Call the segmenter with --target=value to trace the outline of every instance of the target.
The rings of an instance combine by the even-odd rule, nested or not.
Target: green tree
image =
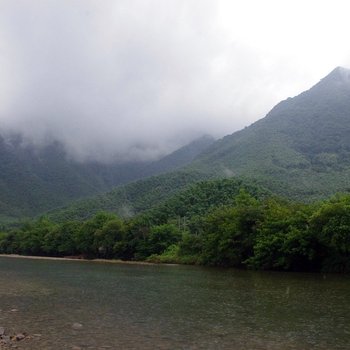
[[[326,270],[342,272],[350,271],[350,195],[345,195],[341,196],[338,196],[322,204],[322,206],[315,212],[310,221],[310,226],[313,233],[317,234],[321,247],[318,252],[319,258],[322,261],[323,269]]]
[[[234,207],[223,207],[216,210],[206,217],[203,235],[203,244],[202,259],[205,264],[228,266],[240,266],[244,265],[245,260],[251,256],[256,232],[257,225],[261,216],[261,211],[259,201],[242,190],[236,198]]]
[[[151,227],[149,234],[146,240],[139,247],[139,253],[145,258],[151,255],[156,254],[160,254],[164,252],[169,246],[176,243],[180,241],[181,237],[181,233],[178,228],[178,227],[172,224],[164,224],[160,225]]]
[[[77,234],[77,249],[80,253],[89,258],[97,257],[99,254],[99,248],[97,243],[96,245],[96,236],[99,237],[99,232],[107,222],[115,219],[116,217],[115,215],[103,212],[97,214],[91,219],[83,223],[81,227]]]
[[[312,211],[309,206],[301,205],[291,205],[287,203],[272,199],[266,202],[263,213],[262,219],[258,227],[256,239],[254,247],[254,255],[247,262],[249,266],[260,269],[306,270],[315,269],[314,263],[315,251],[317,245],[313,236],[308,227],[308,222]]]
[[[75,222],[67,222],[57,226],[45,234],[42,247],[44,252],[49,255],[58,256],[69,256],[77,254],[77,242],[76,242],[81,223]]]
[[[117,217],[105,222],[102,228],[95,231],[94,236],[94,245],[95,249],[98,253],[99,257],[107,258],[111,258],[120,251],[121,247],[120,243],[124,243],[125,230],[123,222]]]
[[[19,240],[19,245],[18,247],[19,253],[31,255],[45,255],[45,252],[43,248],[43,244],[45,236],[54,229],[55,229],[56,225],[45,217],[43,217],[34,223],[26,223],[18,232],[17,236]]]

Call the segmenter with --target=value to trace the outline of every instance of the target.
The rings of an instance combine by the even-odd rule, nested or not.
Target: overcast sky
[[[0,127],[3,131],[19,131],[39,144],[55,139],[63,142],[70,154],[82,159],[90,158],[107,159],[111,157],[154,157],[171,150],[202,134],[211,134],[218,137],[231,133],[261,118],[279,101],[307,89],[337,66],[350,67],[349,20],[350,3],[346,1],[298,0],[226,0],[0,0]]]

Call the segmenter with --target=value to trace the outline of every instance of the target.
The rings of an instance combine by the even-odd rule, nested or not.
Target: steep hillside
[[[332,72],[309,90],[293,98],[289,98],[275,106],[264,118],[244,129],[215,142],[205,150],[189,165],[179,172],[171,173],[137,182],[89,200],[76,203],[72,206],[51,214],[55,219],[74,218],[87,218],[99,210],[110,210],[125,216],[125,213],[136,213],[154,207],[178,191],[200,180],[229,177],[242,177],[246,179],[252,179],[272,192],[290,199],[309,201],[327,197],[338,191],[347,192],[350,188],[350,71],[339,67]],[[122,208],[131,208],[130,212],[123,212]]]
[[[192,168],[220,176],[244,176],[257,179],[265,186],[282,195],[296,199],[309,200],[324,197],[332,194],[337,191],[349,191],[350,185],[350,70],[338,67],[311,89],[297,96],[281,102],[270,111],[265,118],[240,131],[225,137],[214,144],[199,156],[192,164]]]
[[[215,142],[214,138],[208,135],[206,135],[193,141],[187,145],[162,158],[159,160],[146,165],[142,172],[142,177],[159,174],[171,171],[185,166],[191,163],[194,159],[208,148]]]
[[[228,179],[206,180],[206,175],[194,172],[183,172],[179,171],[146,179],[117,188],[113,191],[96,197],[75,202],[73,205],[47,213],[47,217],[56,222],[61,222],[73,220],[77,220],[81,221],[91,217],[101,211],[113,212],[122,217],[127,218],[136,214],[145,213],[149,216],[156,217],[158,221],[164,221],[164,218],[175,217],[191,217],[195,215],[202,215],[207,212],[212,208],[222,205],[227,205],[232,204],[240,189],[244,189],[249,193],[257,197],[261,197],[272,194],[269,191],[257,185],[254,181],[250,181],[239,178]]]
[[[88,218],[100,211],[114,212],[122,217],[129,217],[159,205],[170,197],[196,183],[196,182],[211,178],[207,175],[196,171],[176,171],[170,173],[156,176],[141,180],[122,186],[120,186],[109,192],[96,196],[87,199],[83,199],[65,207],[48,212],[47,215],[50,219],[57,222],[61,222],[69,220],[83,220]]]
[[[18,217],[35,215],[53,208],[68,204],[74,200],[107,191],[115,186],[137,180],[142,178],[172,170],[187,164],[197,155],[212,143],[213,139],[207,137],[199,139],[158,161],[152,162],[136,162],[105,164],[95,162],[81,163],[68,159],[63,147],[59,144],[55,143],[42,148],[37,148],[31,145],[24,145],[20,137],[16,135],[11,138],[4,138],[0,136],[0,219],[5,220]]]
[[[171,196],[158,205],[149,210],[145,211],[142,217],[147,219],[150,224],[157,225],[167,223],[172,220],[175,221],[181,220],[184,225],[189,219],[195,222],[196,218],[203,217],[212,211],[225,206],[231,206],[235,204],[237,196],[242,192],[258,199],[267,198],[272,196],[271,192],[257,185],[255,181],[250,181],[240,178],[231,178],[229,179],[220,179],[200,181]]]

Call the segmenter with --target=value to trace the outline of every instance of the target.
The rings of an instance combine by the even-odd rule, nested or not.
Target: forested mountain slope
[[[339,191],[346,192],[350,190],[350,71],[339,66],[311,89],[293,98],[289,98],[275,106],[264,118],[244,129],[218,140],[197,156],[192,163],[180,171],[136,182],[88,200],[83,200],[51,214],[53,218],[86,218],[101,210],[109,210],[122,215],[139,212],[153,207],[196,181],[219,178],[242,177],[246,179],[252,179],[272,192],[289,199],[308,201],[327,197]]]
[[[296,199],[309,200],[320,198],[330,195],[337,191],[349,191],[350,185],[350,71],[344,68],[338,67],[311,89],[293,98],[289,98],[275,106],[264,118],[244,129],[223,138],[215,143],[200,155],[192,164],[191,168],[221,176],[245,176],[251,178],[258,179],[263,185],[281,195]]]
[[[68,158],[62,146],[56,143],[40,148],[28,144],[24,145],[20,136],[16,136],[4,138],[0,136],[0,218],[5,219],[36,215],[53,208],[65,205],[74,200],[104,192],[115,186],[153,175],[176,169],[189,163],[192,159],[213,142],[212,138],[204,137],[197,140],[158,161],[150,162],[131,162],[104,164],[97,162],[89,162],[81,163]]]
[[[159,205],[170,197],[196,183],[205,179],[209,179],[208,175],[195,171],[175,171],[170,173],[151,177],[146,179],[137,181],[126,185],[117,187],[113,190],[103,194],[86,199],[79,200],[65,207],[53,210],[46,214],[50,219],[59,222],[71,220],[83,220],[88,218],[101,211],[113,212],[122,217],[129,217],[147,210]]]

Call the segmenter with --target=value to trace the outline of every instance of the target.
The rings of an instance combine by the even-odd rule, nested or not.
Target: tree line
[[[192,209],[180,213],[184,199],[183,195],[172,201],[172,206],[164,205],[129,219],[122,219],[113,213],[101,212],[88,220],[57,223],[45,217],[24,224],[20,227],[6,230],[0,233],[0,253],[51,256],[61,257],[74,256],[93,258],[132,260],[166,263],[196,264],[203,265],[275,270],[350,272],[350,195],[339,195],[318,203],[304,204],[291,202],[271,196],[259,196],[242,187],[227,197],[226,204],[216,203],[210,206],[210,199],[203,196],[203,186],[194,191],[199,200],[188,200],[187,205]],[[227,193],[227,186],[214,185]],[[209,186],[209,190],[213,191],[213,186]],[[192,206],[199,206],[196,210]]]

